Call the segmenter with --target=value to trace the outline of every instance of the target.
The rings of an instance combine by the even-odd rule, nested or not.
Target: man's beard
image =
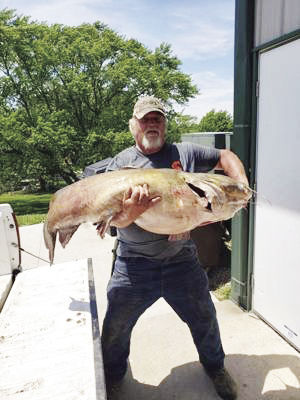
[[[164,142],[163,138],[159,136],[154,138],[151,137],[149,138],[144,135],[142,141],[142,146],[143,146],[145,150],[150,150],[160,148],[162,147]]]

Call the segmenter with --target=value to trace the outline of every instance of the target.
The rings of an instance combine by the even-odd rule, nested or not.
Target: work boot
[[[120,368],[120,364],[118,370],[109,368],[104,366],[105,383],[106,387],[107,396],[108,400],[114,400],[116,395],[118,394],[124,381],[124,378],[126,374],[128,367],[128,363],[126,360],[126,362],[123,366],[123,368]]]
[[[126,369],[120,373],[116,375],[112,375],[107,372],[109,371],[105,371],[105,381],[107,397],[108,400],[115,400],[118,396],[118,392],[119,394],[122,384],[123,384],[125,375],[126,375],[127,366],[126,364]]]
[[[110,379],[106,380],[106,388],[107,400],[114,400],[118,394],[118,392],[119,392],[123,382],[123,378],[122,378],[118,380],[112,380]]]
[[[215,369],[211,370],[205,369],[205,371],[212,381],[214,385],[216,391],[220,397],[224,400],[235,400],[237,397],[237,388],[236,384],[230,375],[225,368],[218,368],[220,369]]]

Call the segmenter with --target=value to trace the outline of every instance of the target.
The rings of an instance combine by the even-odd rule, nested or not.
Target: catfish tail
[[[43,227],[44,240],[46,248],[49,250],[49,256],[50,264],[53,264],[54,254],[56,239],[57,231],[51,232],[48,228],[48,223],[46,220]]]

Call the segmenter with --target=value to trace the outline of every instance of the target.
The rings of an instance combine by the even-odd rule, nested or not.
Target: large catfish
[[[56,192],[51,200],[47,219],[44,225],[44,238],[46,246],[49,250],[49,258],[51,263],[53,262],[56,236],[59,232],[59,240],[64,248],[81,223],[90,222],[101,225],[100,233],[102,237],[114,216],[122,210],[122,204],[124,193],[132,186],[148,184],[150,198],[160,196],[162,199],[136,219],[135,224],[148,231],[160,234],[179,234],[194,229],[195,227],[231,218],[238,210],[245,206],[252,195],[252,190],[246,185],[221,174],[190,173],[169,169],[124,169],[89,177],[68,186]]]

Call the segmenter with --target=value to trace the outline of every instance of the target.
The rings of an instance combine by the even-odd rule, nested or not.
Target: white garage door
[[[257,200],[255,216],[253,309],[296,347],[300,350],[300,39],[294,41],[260,54],[259,65],[258,130],[257,141]]]

